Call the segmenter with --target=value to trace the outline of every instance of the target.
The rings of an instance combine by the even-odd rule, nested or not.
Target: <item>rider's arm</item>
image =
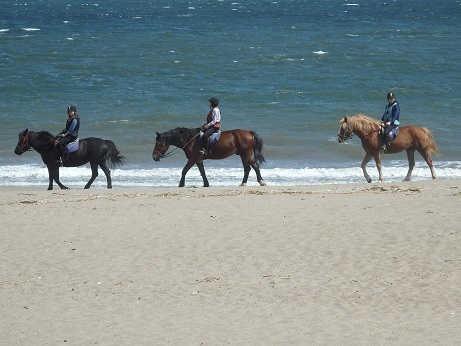
[[[77,120],[75,119],[73,119],[70,126],[69,125],[69,129],[65,132],[68,134],[71,134],[73,130],[74,130],[77,125]]]
[[[383,114],[381,118],[381,121],[384,122],[385,120],[386,115],[387,111],[387,105],[385,108],[385,112]]]

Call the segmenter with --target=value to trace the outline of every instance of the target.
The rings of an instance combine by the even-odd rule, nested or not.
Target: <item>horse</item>
[[[383,182],[381,159],[381,155],[383,140],[379,132],[380,122],[369,117],[363,114],[358,114],[348,117],[340,118],[340,126],[338,134],[338,142],[342,143],[356,134],[361,140],[362,146],[366,153],[361,165],[365,179],[369,183],[373,182],[366,170],[366,164],[374,157],[379,174],[378,182]],[[439,153],[438,148],[429,129],[425,127],[413,126],[401,126],[399,129],[399,134],[383,152],[385,154],[391,154],[406,151],[409,164],[409,168],[406,176],[403,181],[410,181],[412,172],[415,165],[414,153],[417,151],[421,154],[431,171],[432,179],[436,179],[436,175],[431,158],[431,153]]]
[[[179,148],[183,150],[188,160],[182,171],[179,187],[184,187],[186,175],[190,168],[195,164],[198,168],[203,180],[204,187],[209,187],[209,183],[205,173],[203,161],[208,159],[217,160],[223,159],[235,154],[240,156],[244,169],[244,176],[240,186],[246,186],[251,166],[256,173],[258,183],[262,186],[266,185],[261,175],[259,165],[266,162],[262,152],[263,142],[259,135],[252,131],[238,129],[226,131],[222,131],[218,141],[210,146],[211,150],[208,154],[203,154],[199,152],[201,147],[200,128],[191,129],[179,127],[160,134],[157,132],[156,140],[152,155],[153,160],[157,161],[172,154]],[[178,147],[167,154],[170,145]]]
[[[77,151],[69,154],[68,160],[63,163],[63,167],[75,167],[83,165],[90,162],[92,172],[92,176],[85,186],[85,190],[89,188],[98,175],[98,166],[102,169],[106,176],[107,180],[107,188],[112,188],[112,182],[109,167],[121,166],[124,162],[124,158],[112,141],[91,137],[79,140],[79,147]],[[58,184],[61,189],[69,189],[61,183],[59,178],[60,156],[55,147],[56,137],[46,131],[34,132],[27,129],[19,133],[19,140],[14,151],[16,155],[20,155],[27,151],[35,150],[40,154],[45,165],[47,166],[49,175],[49,183],[48,190],[53,190],[53,180]]]

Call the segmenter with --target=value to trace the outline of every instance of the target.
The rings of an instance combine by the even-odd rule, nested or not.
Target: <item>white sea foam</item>
[[[277,186],[315,185],[345,183],[357,183],[366,182],[358,165],[357,167],[334,168],[313,168],[309,167],[299,168],[261,168],[261,174],[268,185]],[[132,167],[127,169],[120,169],[112,170],[113,187],[178,187],[182,167],[142,169]],[[14,166],[0,166],[0,186],[48,186],[48,171],[44,165],[31,165],[27,164]],[[239,167],[211,167],[206,169],[207,177],[211,186],[236,186],[241,183],[243,176],[243,169]],[[91,172],[89,167],[82,166],[77,168],[61,168],[60,173],[61,182],[69,187],[82,188],[90,178]],[[461,179],[461,162],[446,162],[435,166],[435,169],[439,179]],[[406,162],[397,162],[383,168],[385,182],[400,181],[405,177],[407,170]],[[431,180],[430,170],[424,162],[416,165],[411,180]],[[203,182],[198,170],[194,167],[188,173],[186,177],[186,186],[202,186]],[[94,183],[94,187],[106,187],[106,179],[103,172],[99,169],[99,175]],[[248,186],[258,186],[255,173],[251,171],[248,182]],[[366,167],[374,182],[376,182],[378,175],[375,167]]]

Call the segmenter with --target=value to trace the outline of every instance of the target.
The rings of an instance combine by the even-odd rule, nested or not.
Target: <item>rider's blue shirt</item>
[[[391,122],[391,125],[399,126],[399,119],[400,109],[398,104],[396,100],[393,104],[390,104],[386,105],[385,111],[381,119],[384,123],[389,122]]]

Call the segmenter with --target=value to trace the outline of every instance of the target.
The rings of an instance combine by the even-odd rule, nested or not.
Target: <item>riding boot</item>
[[[61,147],[61,164],[62,164],[68,161],[68,150],[67,145],[65,145]]]
[[[200,149],[200,153],[204,155],[206,155],[208,151],[207,148],[207,144],[208,140],[205,138],[203,138],[202,141],[202,148]]]

